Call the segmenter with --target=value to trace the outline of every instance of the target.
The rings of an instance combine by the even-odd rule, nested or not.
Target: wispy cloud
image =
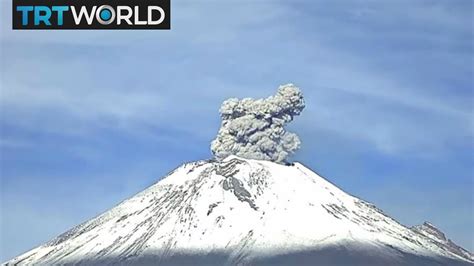
[[[199,112],[202,116],[194,128],[194,132],[203,125],[216,128],[217,109],[221,100],[238,92],[239,96],[266,96],[281,82],[296,82],[311,99],[324,103],[307,109],[306,115],[319,120],[319,126],[326,127],[353,138],[363,138],[385,151],[403,151],[407,146],[415,149],[419,141],[415,133],[417,123],[436,118],[444,120],[463,132],[469,132],[471,107],[464,94],[454,97],[441,85],[436,85],[436,77],[425,77],[425,83],[406,76],[397,76],[392,69],[403,72],[403,59],[415,65],[421,73],[426,72],[426,63],[413,62],[413,57],[425,58],[425,50],[438,40],[446,40],[443,32],[430,34],[430,30],[441,26],[450,30],[462,28],[460,16],[439,5],[411,5],[408,10],[403,3],[384,5],[373,3],[344,5],[340,3],[324,6],[325,13],[319,10],[316,17],[306,13],[322,7],[301,2],[289,7],[277,2],[241,3],[201,3],[177,2],[173,31],[158,35],[149,33],[78,33],[46,32],[38,36],[11,31],[2,37],[2,45],[7,52],[2,70],[4,89],[1,103],[12,117],[22,117],[13,121],[31,125],[31,120],[46,116],[53,116],[51,127],[58,125],[58,121],[75,120],[82,125],[94,127],[107,126],[118,126],[124,129],[147,130],[143,125],[164,125],[184,129],[176,121],[191,122],[185,114]],[[384,26],[397,33],[393,41],[415,38],[412,42],[399,45],[406,54],[395,53],[390,42],[383,42],[381,38],[392,38],[391,33],[384,32]],[[356,43],[372,38],[378,49],[371,51],[364,47],[351,47],[341,42],[348,38]],[[388,65],[381,69],[378,57],[386,58],[385,63],[397,57],[397,66]],[[342,125],[338,121],[345,121],[354,108],[361,114],[349,116],[353,125]],[[419,33],[422,25],[430,29],[423,33],[423,37],[413,37],[411,32]],[[396,121],[391,122],[377,114],[389,113]],[[230,15],[222,11],[223,7],[240,19],[229,19]],[[419,115],[407,118],[405,114],[408,109]],[[407,19],[406,24],[399,24],[396,18],[401,16]],[[204,138],[211,138],[215,130],[208,129]],[[448,138],[447,132],[441,129],[438,137]],[[458,51],[449,47],[442,47],[441,52]],[[28,43],[33,37],[36,45],[32,48]],[[468,66],[464,66],[463,72],[473,72]],[[379,103],[388,103],[389,112]],[[425,49],[418,47],[419,43],[425,43]],[[365,100],[354,102],[353,97]],[[49,49],[55,47],[53,56]],[[301,21],[310,24],[301,26]],[[379,38],[369,37],[376,34]]]

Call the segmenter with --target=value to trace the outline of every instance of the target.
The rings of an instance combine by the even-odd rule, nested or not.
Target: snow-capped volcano
[[[456,252],[445,237],[426,227],[407,228],[388,216],[371,204],[346,193],[300,163],[282,165],[266,161],[242,159],[231,155],[222,161],[200,161],[186,164],[178,168],[154,185],[99,216],[76,227],[45,244],[9,261],[6,265],[39,264],[48,265],[67,264],[102,265],[106,264],[195,265],[473,265],[473,256],[468,252]]]

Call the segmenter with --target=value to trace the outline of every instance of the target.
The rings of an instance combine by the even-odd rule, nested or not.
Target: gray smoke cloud
[[[285,130],[285,125],[293,120],[294,116],[299,115],[305,107],[303,96],[299,88],[291,84],[279,86],[276,95],[263,99],[259,99],[245,98],[240,100],[236,98],[231,98],[224,101],[220,109],[220,113],[222,120],[221,127],[216,138],[211,142],[211,150],[215,157],[219,159],[225,158],[229,155],[236,155],[244,158],[268,160],[276,162],[285,162],[287,158],[299,148],[301,143],[297,135]]]

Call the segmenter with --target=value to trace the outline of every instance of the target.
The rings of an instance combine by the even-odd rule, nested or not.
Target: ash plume
[[[220,113],[222,120],[221,127],[216,138],[211,142],[211,150],[215,157],[219,159],[225,158],[229,155],[234,155],[249,159],[257,159],[268,160],[276,162],[285,162],[287,158],[299,148],[301,143],[297,135],[285,130],[285,125],[293,120],[294,116],[299,115],[305,106],[303,96],[300,90],[292,84],[287,84],[279,87],[276,95],[263,99],[259,99],[245,98],[240,100],[236,98],[231,98],[224,101],[221,106]]]

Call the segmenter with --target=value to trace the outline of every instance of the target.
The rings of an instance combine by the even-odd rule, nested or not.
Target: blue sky
[[[218,107],[227,97],[265,97],[274,93],[278,85],[291,82],[299,86],[306,97],[306,109],[289,127],[302,138],[302,149],[293,157],[350,193],[373,203],[405,225],[415,225],[427,220],[441,228],[451,239],[472,251],[474,247],[473,77],[474,73],[473,2],[467,1],[172,1],[172,31],[11,31],[11,1],[0,0],[1,53],[0,136],[0,262],[13,257],[106,210],[157,181],[162,176],[184,162],[210,158],[209,144],[219,127]]]

